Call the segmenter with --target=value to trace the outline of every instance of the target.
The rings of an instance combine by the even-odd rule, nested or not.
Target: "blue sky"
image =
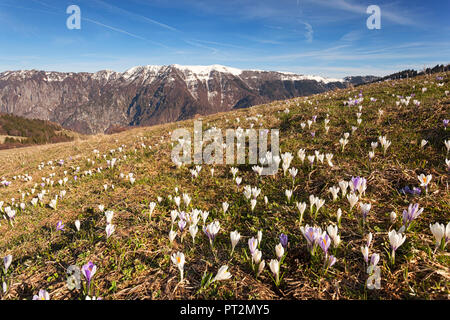
[[[383,75],[408,68],[417,69],[442,63],[450,63],[450,1],[401,0],[397,1],[373,0],[367,1],[345,0],[172,0],[70,0],[0,0],[0,71],[26,69],[33,69],[53,71],[93,72],[106,69],[122,71],[137,65],[166,65],[170,64],[197,65],[219,64],[244,69],[274,70],[334,77],[341,77],[349,75]],[[66,26],[68,15],[65,8],[74,4],[81,8],[81,30],[69,30]],[[366,8],[370,5],[378,5],[381,10],[381,29],[369,30],[366,25],[367,15]]]

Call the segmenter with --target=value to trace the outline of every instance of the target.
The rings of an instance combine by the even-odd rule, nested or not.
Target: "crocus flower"
[[[229,266],[225,265],[221,267],[220,268],[212,281],[213,282],[217,281],[226,280],[232,277],[231,273],[228,271],[228,267]]]
[[[62,221],[58,221],[56,228],[56,231],[64,231],[64,223],[63,225]]]
[[[281,260],[282,256],[283,258],[284,252],[284,248],[282,244],[280,242],[275,248],[276,254],[278,259]]]
[[[172,253],[171,259],[172,261],[179,270],[180,272],[181,283],[183,280],[184,268],[185,258],[184,254],[182,252]]]
[[[280,281],[279,277],[279,273],[280,269],[279,261],[275,259],[273,259],[269,262],[269,266],[271,271],[275,277],[275,283],[278,287]]]
[[[195,224],[191,225],[190,224],[189,231],[189,232],[192,238],[194,244],[195,242],[195,238],[198,231],[198,226]]]
[[[257,248],[258,246],[258,240],[255,238],[253,237],[248,240],[248,244],[251,256],[252,254],[253,256],[253,254]]]
[[[81,268],[82,273],[86,279],[87,283],[87,289],[89,295],[91,281],[97,270],[97,268],[95,264],[93,262],[89,261],[88,263],[82,266],[82,270]]]
[[[211,246],[213,246],[213,243],[216,236],[220,229],[220,225],[218,221],[215,221],[204,227],[204,231],[205,233],[208,237],[210,241]]]
[[[320,238],[319,240],[319,244],[326,256],[328,255],[328,250],[331,243],[330,236],[329,238],[328,234],[324,233]]]
[[[398,248],[403,244],[406,239],[406,235],[402,236],[402,234],[400,233],[398,233],[394,230],[393,230],[388,233],[388,235],[389,239],[392,250],[392,256],[391,254],[392,264],[396,263],[395,262],[395,253]]]
[[[333,242],[334,247],[337,248],[341,242],[340,237],[338,234],[338,227],[333,225],[329,225],[327,228],[327,232],[332,240]]]
[[[262,257],[262,252],[260,250],[256,249],[254,253],[252,255],[252,263],[256,264],[257,266],[260,262]]]
[[[109,224],[112,222],[112,219],[114,215],[114,212],[110,210],[109,210],[105,212],[106,223]]]
[[[281,245],[282,245],[285,250],[287,249],[288,240],[288,236],[287,235],[282,233],[279,237]]]
[[[371,204],[369,203],[360,203],[359,206],[360,206],[360,210],[363,216],[363,221],[365,221],[368,213],[369,213],[369,212],[371,208]]]
[[[376,266],[380,259],[380,258],[379,254],[375,253],[373,254],[372,254],[370,262],[370,264],[372,267]]]
[[[419,211],[419,204],[410,204],[408,208],[408,210],[404,210],[403,213],[403,223],[405,227],[405,229],[407,229],[412,221],[414,220],[423,212],[424,208],[421,208]]]
[[[265,262],[266,261],[262,260],[259,265],[258,269],[257,274],[256,276],[258,277],[264,269],[265,267]]]
[[[6,275],[9,268],[12,262],[12,255],[8,255],[3,258],[4,266],[4,274]]]
[[[257,200],[256,199],[252,199],[250,202],[251,206],[251,211],[253,212],[255,207],[257,203]]]
[[[314,255],[316,246],[317,246],[319,240],[322,233],[322,229],[314,227],[309,227],[311,226],[307,225],[304,227],[300,227],[300,229],[302,233],[307,241],[307,245],[309,250],[312,255]]]
[[[365,247],[361,247],[361,251],[363,255],[364,260],[367,264],[368,263],[369,249],[367,246],[363,246]]]
[[[430,223],[430,229],[432,233],[435,238],[436,242],[436,248],[437,248],[442,245],[443,240],[442,242],[443,238],[445,240],[445,234],[446,228],[444,224],[434,223],[436,224],[431,225]],[[445,241],[444,240],[444,243],[445,245]]]
[[[40,289],[38,295],[34,295],[33,298],[33,300],[50,300],[50,296],[48,292],[46,290],[42,289]]]
[[[326,270],[331,267],[335,264],[337,260],[333,255],[330,255],[326,257]]]
[[[232,248],[231,255],[233,254],[235,247],[239,241],[241,236],[239,232],[236,230],[230,233],[230,237],[232,245]]]
[[[179,219],[178,225],[180,232],[184,232],[183,231],[186,225],[187,224],[185,220],[181,219],[180,221]]]
[[[358,202],[359,198],[359,197],[355,195],[357,194],[351,193],[347,195],[347,198],[349,202],[350,206],[350,212],[352,209],[356,204]]]
[[[418,176],[418,178],[421,184],[420,185],[421,187],[425,187],[426,193],[427,191],[427,187],[430,182],[432,178],[432,175],[430,174],[426,176],[423,174],[422,174]]]
[[[115,229],[115,225],[111,224],[107,224],[106,228],[105,228],[107,239],[114,233]]]
[[[154,202],[150,202],[149,207],[149,211],[150,209],[149,213],[150,219],[151,217],[151,216],[156,206],[156,203]]]
[[[174,240],[177,234],[176,231],[172,230],[170,230],[169,235],[169,240],[171,244]]]
[[[299,215],[300,225],[301,225],[303,217],[303,215],[305,211],[307,204],[304,202],[298,203],[300,202],[296,202],[296,205],[299,212],[300,216]]]
[[[229,203],[227,202],[223,202],[222,205],[222,207],[224,214],[226,213],[229,207]]]
[[[285,190],[285,194],[287,198],[288,202],[289,203],[293,193],[293,190]]]
[[[395,212],[393,210],[390,214],[390,219],[391,223],[394,223],[396,219],[397,216]]]
[[[75,222],[75,226],[78,232],[79,230],[80,232],[80,224],[81,224],[79,220],[76,220]]]

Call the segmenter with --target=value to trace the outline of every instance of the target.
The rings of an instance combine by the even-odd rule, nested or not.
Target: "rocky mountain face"
[[[0,112],[8,113],[29,118],[47,120],[61,124],[65,128],[87,134],[102,133],[113,127],[121,127],[159,124],[192,118],[196,115],[205,115],[230,110],[236,108],[244,108],[271,101],[309,95],[348,86],[352,82],[339,79],[328,79],[315,76],[306,76],[289,73],[248,70],[241,70],[218,65],[208,66],[188,66],[170,65],[168,66],[141,66],[132,68],[122,73],[104,70],[94,73],[71,73],[36,71],[7,71],[0,74]]]

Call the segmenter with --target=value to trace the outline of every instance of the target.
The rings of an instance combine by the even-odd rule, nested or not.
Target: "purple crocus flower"
[[[253,237],[248,240],[248,244],[250,252],[250,253],[253,257],[253,253],[256,251],[258,244],[258,240],[255,238]]]
[[[56,231],[64,231],[64,223],[63,225],[62,221],[58,221],[57,225],[56,226]]]
[[[316,115],[312,117],[313,122],[316,122],[317,116]]]
[[[280,241],[280,242],[285,250],[287,247],[288,241],[288,237],[287,235],[282,233],[279,237]]]
[[[301,229],[302,232],[307,241],[307,246],[308,248],[311,252],[313,254],[317,245],[317,244],[320,239],[321,228],[309,227],[307,224],[306,228]]]
[[[405,228],[407,228],[411,222],[415,219],[423,212],[424,208],[421,208],[419,211],[419,204],[410,204],[408,208],[408,210],[404,210],[403,213],[403,223],[405,224]]]
[[[312,131],[311,134],[312,137],[315,137],[315,131]]]
[[[336,258],[332,255],[331,255],[327,257],[326,260],[326,264],[327,268],[332,267],[336,262]]]
[[[178,223],[178,225],[181,233],[182,232],[183,232],[184,229],[186,225],[186,221],[184,220],[180,220]]]
[[[89,293],[90,284],[92,279],[92,278],[96,272],[97,268],[95,264],[93,262],[89,261],[88,263],[82,266],[82,273],[86,279],[87,280],[87,284],[88,292]]]
[[[352,188],[353,186],[352,190],[358,190],[359,186],[361,185],[363,181],[362,181],[361,177],[357,176],[358,177],[353,177],[351,178]]]
[[[43,189],[45,187],[45,183],[42,183],[40,184]]]
[[[77,176],[75,174],[74,178],[75,182],[77,180]]]
[[[321,247],[325,254],[326,255],[331,243],[330,238],[328,235],[328,234],[325,233],[320,239],[319,242],[320,247]]]
[[[400,193],[404,194],[404,195],[408,194],[415,195],[420,195],[421,193],[421,189],[416,187],[413,187],[413,189],[410,189],[409,186],[405,186],[404,188],[400,189]]]
[[[446,129],[450,121],[449,119],[444,119],[443,122],[444,128]]]

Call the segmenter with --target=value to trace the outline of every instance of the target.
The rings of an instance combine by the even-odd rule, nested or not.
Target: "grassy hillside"
[[[27,146],[37,144],[55,143],[59,142],[72,141],[74,138],[74,134],[64,129],[60,126],[54,123],[47,121],[35,119],[29,119],[9,114],[0,114],[0,136],[3,136],[0,140],[0,149],[4,149]]]
[[[89,294],[110,299],[449,299],[450,262],[449,247],[437,248],[429,225],[437,222],[446,225],[450,220],[449,168],[445,161],[449,153],[443,141],[450,141],[450,128],[445,129],[443,120],[450,118],[450,73],[442,74],[385,82],[296,99],[203,117],[203,128],[280,128],[280,153],[290,152],[293,158],[289,168],[299,169],[295,179],[280,167],[276,175],[259,177],[248,164],[235,166],[242,181],[238,187],[228,165],[216,165],[211,176],[211,165],[202,165],[197,177],[192,176],[193,165],[178,167],[171,161],[171,132],[178,127],[193,129],[193,120],[146,128],[139,128],[112,135],[100,135],[81,141],[0,151],[0,183],[0,201],[4,218],[0,226],[0,255],[12,255],[12,261],[3,279],[9,286],[2,299],[30,299],[41,289],[46,290],[52,299],[85,299],[87,288],[69,290],[66,283],[68,266],[75,265],[81,267],[91,261],[96,267]],[[337,224],[341,242],[336,249],[332,243],[326,255],[320,246],[311,254],[300,227],[318,226],[328,234],[322,240],[334,233],[328,226]],[[396,251],[394,264],[388,233],[402,228],[402,212],[416,202],[423,211],[400,236],[407,238]],[[367,187],[364,193],[354,190],[359,202],[350,210],[348,198],[339,191],[335,202],[329,189],[343,181],[351,181],[352,177],[365,177]],[[188,230],[194,208],[209,212],[205,225],[218,220],[220,228],[212,247],[203,229],[204,223],[200,215],[194,244]],[[262,230],[262,240],[258,245],[266,266],[258,276],[254,273],[248,242]],[[281,234],[287,235],[288,242],[280,268],[281,281],[276,285],[268,263],[277,257]],[[171,210],[186,211],[184,232],[179,231],[180,213],[172,227],[178,234],[170,244]],[[261,188],[253,211],[243,192],[245,185]],[[170,257],[178,251],[185,254],[184,281],[180,283],[180,273]],[[316,160],[311,167],[307,157],[316,154],[333,153],[332,165]],[[228,266],[231,278],[207,283],[224,264]],[[310,212],[310,195],[326,200],[318,212]],[[108,239],[105,231],[107,210],[114,212],[111,223],[116,229]],[[238,230],[241,236],[231,258],[230,232]],[[373,254],[379,254],[378,271],[366,272]],[[379,289],[369,289],[366,283],[379,273],[381,280]],[[420,187],[419,174],[433,175],[428,187]],[[361,248],[367,244],[369,232],[373,238],[368,247],[368,264],[364,260]],[[372,205],[364,222],[359,203]],[[385,136],[391,143],[384,155],[379,136]],[[307,204],[301,223],[296,202]],[[420,188],[420,194],[403,193],[405,186]],[[15,219],[7,218],[7,206],[16,209]],[[343,104],[354,97],[364,99],[356,105]],[[327,269],[324,265],[332,254],[337,261]],[[340,141],[349,132],[348,142],[343,151]],[[370,160],[371,143],[377,141],[374,157]],[[305,148],[306,157],[303,163],[297,153]],[[191,200],[187,208],[182,194],[188,194]],[[289,202],[286,197],[285,189],[294,191]],[[341,222],[337,223],[338,208],[342,211]],[[229,208],[224,213],[222,202],[228,202]],[[113,167],[107,165],[113,158],[118,159]],[[57,230],[58,221],[64,224],[63,230]],[[179,209],[173,199],[181,197]],[[157,203],[151,215],[150,202]],[[326,133],[324,122],[327,117],[329,129]],[[75,220],[80,221],[80,231],[76,229]],[[50,202],[58,196],[56,207]],[[421,140],[428,141],[422,148]]]

